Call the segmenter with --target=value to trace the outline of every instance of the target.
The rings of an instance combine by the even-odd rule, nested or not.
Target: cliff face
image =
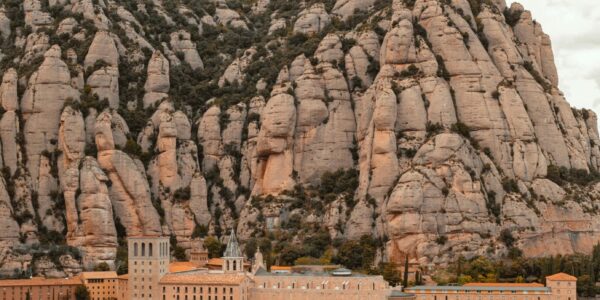
[[[0,5],[1,139],[0,224],[0,271],[7,276],[26,262],[45,263],[36,272],[73,272],[105,262],[118,268],[117,249],[127,235],[171,235],[183,249],[190,249],[191,239],[206,233],[219,236],[227,229],[235,227],[242,241],[257,240],[272,231],[283,232],[290,243],[299,243],[319,227],[333,239],[354,240],[366,235],[380,241],[376,261],[400,261],[406,254],[422,263],[447,263],[458,255],[504,256],[511,247],[518,247],[528,256],[589,252],[600,237],[598,213],[600,188],[591,183],[600,165],[600,144],[595,113],[571,108],[561,92],[549,37],[521,4],[506,7],[504,0],[376,0],[307,1],[302,3],[274,0],[245,1],[9,0]],[[52,243],[67,244],[59,254],[46,249]],[[501,241],[508,231],[516,240],[513,246]],[[39,260],[40,254],[61,259]],[[298,219],[302,226],[289,225]]]

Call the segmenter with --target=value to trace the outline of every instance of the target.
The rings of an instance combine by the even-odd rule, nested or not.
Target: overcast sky
[[[545,32],[550,35],[552,42],[559,75],[559,87],[565,94],[571,105],[580,108],[591,108],[600,115],[600,0],[521,0],[517,1],[507,0],[507,3],[518,2],[533,13],[533,18],[540,22]]]

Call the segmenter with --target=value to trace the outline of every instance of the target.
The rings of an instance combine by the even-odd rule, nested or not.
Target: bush
[[[348,241],[344,242],[338,249],[338,254],[334,257],[334,262],[351,269],[361,269],[365,270],[370,269],[373,263],[377,249],[377,243],[371,236],[365,235],[358,240]]]
[[[460,122],[453,124],[451,127],[451,131],[459,134],[466,138],[470,139],[470,129],[468,126],[461,122]]]
[[[580,169],[571,169],[564,167],[559,167],[555,165],[549,165],[547,169],[547,178],[552,181],[559,185],[563,186],[569,183],[575,184],[583,186],[596,182],[600,179],[600,175],[597,171],[593,170],[590,172]]]
[[[512,27],[513,27],[517,24],[521,17],[522,13],[523,12],[519,10],[512,12],[511,11],[509,8],[505,8],[505,9],[503,12],[506,22],[506,23]]]
[[[435,240],[438,245],[445,245],[448,240],[447,236],[443,235],[439,236]]]
[[[512,232],[508,229],[503,229],[500,233],[499,240],[503,243],[509,248],[511,248],[516,240],[515,239],[512,234]]]
[[[516,180],[514,179],[504,178],[502,181],[502,185],[504,189],[507,193],[518,193],[519,191],[518,185]]]

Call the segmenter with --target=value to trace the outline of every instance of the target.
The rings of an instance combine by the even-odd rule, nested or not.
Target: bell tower
[[[244,258],[242,255],[233,229],[232,228],[227,247],[223,256],[223,266],[222,268],[225,273],[244,273]]]

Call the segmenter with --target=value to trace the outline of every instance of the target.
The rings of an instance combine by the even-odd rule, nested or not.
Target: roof
[[[246,275],[230,274],[218,274],[203,272],[195,272],[191,272],[177,273],[171,273],[167,274],[160,279],[159,284],[193,284],[200,285],[238,285],[242,283],[247,277]]]
[[[207,263],[208,265],[221,266],[223,265],[224,261],[222,258],[210,258]]]
[[[394,298],[413,298],[416,296],[413,294],[405,293],[399,290],[392,290],[392,291],[389,296],[389,297]]]
[[[290,271],[290,272],[292,271],[292,267],[290,266],[271,266],[271,271]]]
[[[84,279],[116,279],[118,276],[116,272],[114,271],[97,271],[93,272],[82,272],[80,276]]]
[[[169,264],[169,272],[173,273],[174,272],[190,271],[191,270],[198,269],[198,267],[195,263],[189,262],[173,262]]]
[[[462,286],[475,287],[544,287],[544,285],[539,283],[467,283]]]
[[[207,265],[213,266],[217,266],[221,267],[224,263],[224,260],[221,258],[212,258],[208,260]],[[251,264],[245,261],[243,262],[244,266],[248,266]]]
[[[558,274],[551,275],[546,277],[547,280],[558,281],[577,281],[577,278],[568,274],[564,273],[556,273]]]
[[[119,279],[128,280],[128,274],[121,274],[123,275],[119,275],[118,278]]]
[[[227,247],[223,255],[223,257],[227,257],[234,258],[243,257],[239,247],[239,245],[236,238],[234,230],[232,228],[231,232],[227,246]]]
[[[333,273],[325,272],[316,272],[312,271],[300,272],[283,272],[275,270],[271,266],[271,273],[263,269],[262,268],[256,271],[255,276],[262,276],[285,277],[304,277],[308,276],[317,277],[337,277]],[[381,277],[381,275],[368,275],[357,273],[352,273],[343,277],[359,277],[363,278],[372,277],[372,278],[377,277]]]
[[[45,286],[78,285],[82,285],[81,279],[76,277],[70,278],[47,279],[42,277],[34,277],[30,279],[1,280],[0,281],[0,286]]]
[[[550,288],[542,286],[523,287],[521,286],[497,285],[499,286],[468,286],[418,286],[406,288],[404,292],[431,291],[524,291],[531,292],[548,293],[550,292]]]

